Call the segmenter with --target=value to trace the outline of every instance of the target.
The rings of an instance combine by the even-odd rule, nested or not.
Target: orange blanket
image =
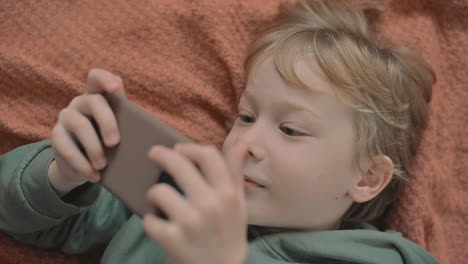
[[[278,0],[200,0],[194,1],[172,0],[86,0],[79,1],[43,0],[33,1],[3,0],[0,9],[0,154],[17,146],[49,137],[59,111],[67,105],[71,98],[84,92],[87,71],[94,67],[104,68],[122,76],[127,88],[128,97],[137,102],[153,114],[200,142],[220,144],[227,131],[223,122],[235,112],[235,101],[243,89],[244,79],[242,64],[247,45],[277,11]],[[466,49],[468,42],[467,2],[463,0],[387,0],[385,13],[379,26],[387,43],[405,43],[421,52],[434,67],[438,78],[431,106],[430,126],[423,140],[422,148],[412,169],[411,185],[387,216],[385,226],[400,231],[427,249],[443,263],[466,263],[468,259],[468,237],[462,229],[468,227],[468,167],[466,162],[468,147],[467,118],[468,78],[466,72],[468,60]],[[0,233],[0,263],[89,263],[98,261],[98,256],[74,257],[21,245]]]

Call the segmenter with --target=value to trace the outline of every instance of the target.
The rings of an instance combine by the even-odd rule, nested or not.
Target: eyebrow
[[[315,118],[315,119],[320,120],[320,115],[314,111],[311,110],[301,105],[296,104],[290,101],[282,101],[281,103],[281,107],[287,108],[289,111],[294,112],[305,112],[308,114],[309,114]]]
[[[287,108],[291,111],[298,112],[306,112],[315,118],[315,119],[320,120],[321,118],[319,114],[317,112],[313,111],[302,105],[298,105],[298,104],[291,101],[286,100],[282,100],[280,103],[282,109],[283,108]],[[251,102],[255,101],[254,97],[246,90],[245,89],[244,94],[244,95],[247,100],[247,101]]]

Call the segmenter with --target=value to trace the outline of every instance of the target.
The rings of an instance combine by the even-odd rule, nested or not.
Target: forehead
[[[291,69],[303,85],[299,84],[284,77],[294,74],[290,72],[281,72],[275,62],[274,58],[270,56],[253,64],[249,74],[246,88],[240,100],[255,101],[258,105],[268,106],[277,111],[281,109],[305,109],[315,113],[320,117],[326,116],[329,121],[346,119],[351,118],[352,112],[335,94],[335,88],[332,83],[328,80],[315,62],[310,62],[303,60],[295,61]]]
[[[334,95],[334,88],[318,65],[315,60],[311,59],[310,60],[300,59],[288,62],[275,59],[273,56],[264,56],[259,58],[253,64],[248,75],[248,81],[246,91],[248,93],[255,88],[258,89],[265,88],[265,93],[278,92],[296,92],[303,96],[310,95]]]

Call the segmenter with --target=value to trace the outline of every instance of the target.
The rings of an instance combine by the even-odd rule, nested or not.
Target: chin
[[[264,219],[267,217],[252,213],[248,212],[247,219],[247,223],[248,225],[263,226],[269,226],[272,224],[270,220],[269,222],[268,219]]]
[[[289,229],[291,228],[287,226],[289,225],[282,225],[278,223],[275,223],[275,222],[268,219],[265,219],[265,217],[253,216],[249,215],[247,219],[248,226],[249,225],[250,225],[267,228],[278,229]]]

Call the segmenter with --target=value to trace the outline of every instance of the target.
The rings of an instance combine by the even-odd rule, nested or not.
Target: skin
[[[147,235],[159,243],[173,263],[241,263],[247,255],[246,224],[292,230],[326,230],[336,228],[342,215],[353,202],[365,202],[376,196],[388,183],[392,175],[392,162],[387,156],[373,158],[380,163],[365,158],[358,170],[353,165],[355,149],[352,110],[339,101],[334,94],[335,90],[315,64],[310,65],[299,61],[295,66],[299,77],[312,89],[297,87],[285,82],[276,70],[270,57],[255,65],[240,100],[238,116],[225,140],[221,151],[212,146],[196,144],[178,144],[172,149],[161,146],[153,146],[148,153],[148,157],[171,174],[187,196],[182,196],[167,184],[155,184],[147,193],[148,200],[167,214],[169,221],[152,214],[144,215],[143,227]],[[121,78],[103,70],[93,68],[88,75],[88,90],[86,94],[74,98],[66,109],[61,111],[51,139],[56,158],[49,167],[49,180],[58,195],[62,196],[81,184],[98,181],[100,177],[99,170],[106,166],[106,161],[97,135],[87,117],[92,116],[98,123],[106,146],[113,147],[118,144],[119,136],[116,121],[107,103],[99,93],[118,93],[125,95],[124,86]],[[84,147],[90,159],[86,159],[71,139],[70,134],[74,134]],[[254,188],[245,181],[247,177],[263,186]]]
[[[268,58],[257,65],[248,79],[246,89],[241,97],[239,105],[239,115],[225,141],[223,147],[226,152],[235,145],[237,141],[243,140],[249,143],[249,153],[244,171],[247,175],[259,180],[265,188],[246,192],[248,218],[249,224],[273,227],[314,230],[332,229],[338,224],[338,220],[353,201],[347,193],[358,171],[352,166],[355,152],[353,121],[353,112],[334,95],[334,88],[321,73],[316,65],[309,66],[302,62],[295,66],[299,77],[312,89],[297,87],[287,83],[282,79],[273,64],[272,58]]]

